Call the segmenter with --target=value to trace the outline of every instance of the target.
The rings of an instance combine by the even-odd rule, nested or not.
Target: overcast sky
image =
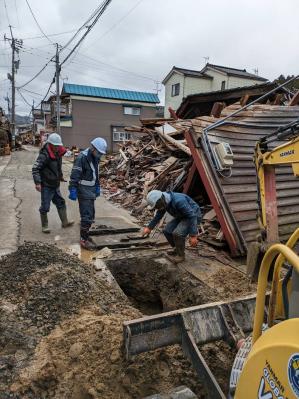
[[[154,92],[157,86],[155,82],[161,82],[173,65],[193,69],[201,69],[205,63],[204,57],[209,57],[209,62],[238,68],[246,68],[250,73],[257,67],[260,75],[272,80],[281,74],[298,74],[299,0],[257,0],[245,1],[239,0],[215,1],[197,0],[112,0],[109,6],[76,54],[62,69],[61,78],[70,83]],[[25,0],[0,0],[0,105],[6,108],[5,95],[10,93],[10,85],[6,75],[10,67],[11,51],[8,43],[3,40],[3,34],[9,35],[8,25],[12,24],[15,37],[23,40],[23,49],[19,55],[21,62],[17,77],[16,85],[20,86],[32,78],[55,53],[55,48],[45,37],[38,39],[28,39],[42,35],[30,12]],[[101,2],[96,0],[28,0],[31,7],[42,29],[48,35],[77,29]],[[52,61],[42,74],[24,88],[37,94],[21,91],[28,102],[37,104],[45,94],[54,73],[54,65]],[[25,114],[30,111],[17,92],[17,113]],[[73,33],[49,37],[52,41],[64,45]],[[62,60],[70,50],[66,50],[61,55]],[[163,104],[163,90],[159,94]]]

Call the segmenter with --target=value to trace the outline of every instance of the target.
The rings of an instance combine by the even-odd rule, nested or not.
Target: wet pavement
[[[0,256],[13,251],[24,241],[40,241],[50,243],[55,243],[60,247],[66,248],[71,247],[75,247],[77,252],[81,253],[78,245],[79,237],[79,219],[78,202],[71,201],[67,198],[68,192],[68,183],[61,183],[61,189],[63,195],[67,202],[67,206],[69,218],[75,221],[74,226],[63,230],[55,206],[51,206],[51,209],[48,215],[51,233],[46,235],[41,233],[40,221],[39,217],[40,195],[35,189],[31,173],[32,166],[38,154],[38,148],[27,146],[25,150],[12,153],[11,157],[0,157]],[[100,197],[96,202],[96,223],[103,224],[103,220],[110,226],[117,227],[120,221],[125,224],[129,224],[135,221],[126,210],[119,208]],[[66,181],[68,180],[73,163],[66,159],[63,164],[63,170]],[[83,253],[81,257],[90,257]]]

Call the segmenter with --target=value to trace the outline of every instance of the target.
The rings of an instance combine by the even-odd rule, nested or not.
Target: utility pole
[[[61,134],[60,127],[60,95],[59,78],[61,67],[59,63],[59,46],[57,42],[56,44],[56,56],[55,60],[56,64],[56,72],[55,76],[56,82],[56,118],[57,122],[56,125],[56,129],[58,134]]]
[[[12,92],[11,97],[11,122],[12,130],[11,128],[12,140],[12,148],[15,148],[15,74],[17,70],[19,67],[19,60],[15,61],[15,54],[19,52],[19,48],[21,48],[23,43],[22,40],[17,40],[19,39],[14,38],[11,25],[9,25],[11,37],[9,38],[4,35],[5,40],[10,42],[11,47],[12,51],[12,65],[11,74],[8,74],[8,78],[11,82]]]

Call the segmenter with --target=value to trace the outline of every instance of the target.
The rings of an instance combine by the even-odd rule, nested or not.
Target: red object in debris
[[[179,119],[176,113],[171,106],[170,108],[169,106],[168,110],[170,114],[173,119],[177,120]]]

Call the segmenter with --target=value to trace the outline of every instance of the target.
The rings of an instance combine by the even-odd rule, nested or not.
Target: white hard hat
[[[52,133],[48,136],[47,143],[49,143],[55,146],[62,146],[63,144],[61,138],[62,137],[58,134],[56,133]]]
[[[158,200],[162,198],[163,192],[158,190],[153,190],[149,192],[147,196],[147,202],[151,209],[153,209],[158,201]]]
[[[99,152],[102,154],[106,154],[107,150],[107,143],[105,139],[98,137],[91,141],[91,143],[97,150]]]

